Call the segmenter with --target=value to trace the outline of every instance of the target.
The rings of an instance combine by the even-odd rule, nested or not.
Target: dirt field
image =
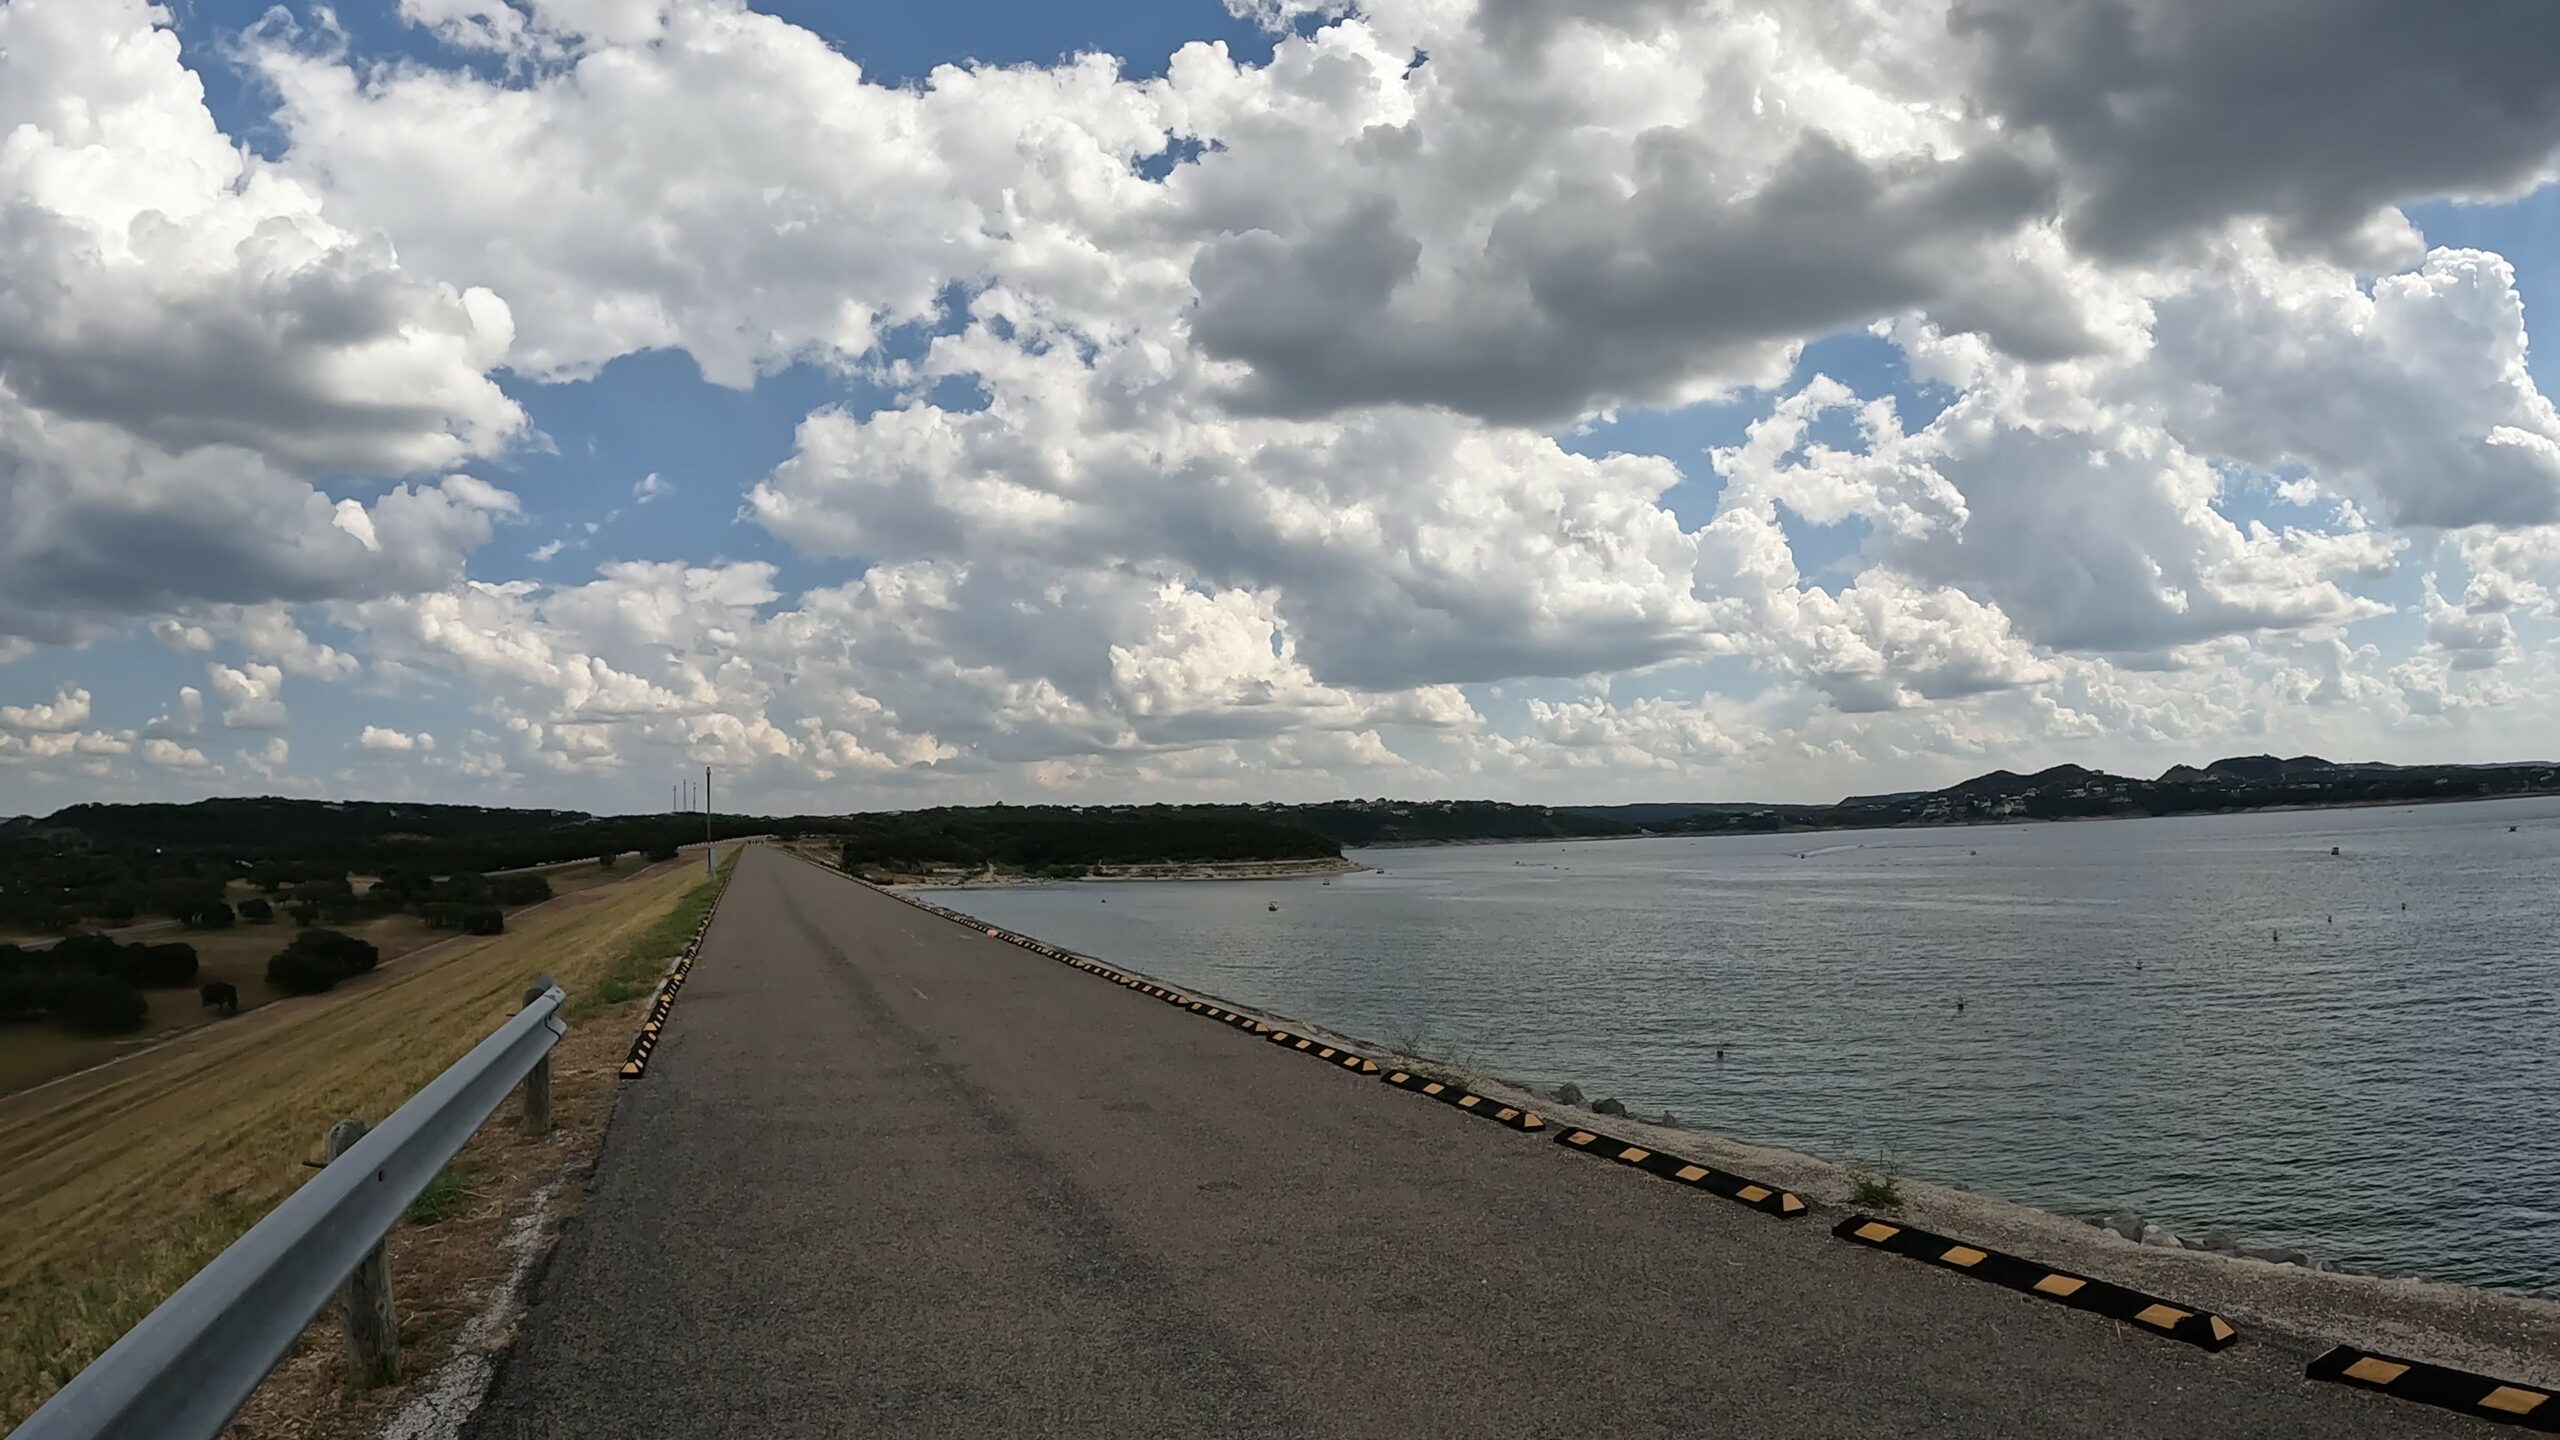
[[[512,1012],[536,972],[552,973],[577,1001],[612,977],[702,876],[697,863],[674,862],[587,887],[520,914],[508,936],[449,940],[321,996],[283,999],[115,1064],[0,1100],[0,1423],[21,1416],[304,1179],[327,1125],[349,1113],[377,1121]]]
[[[203,1009],[195,987],[145,992],[151,1006],[144,1027],[133,1035],[113,1037],[77,1036],[42,1023],[0,1025],[0,1097],[157,1044],[176,1033],[223,1018]],[[265,985],[265,964],[298,933],[289,919],[262,924],[242,923],[226,930],[198,931],[169,926],[135,931],[129,939],[154,943],[183,942],[195,946],[200,963],[196,984],[226,980],[238,989],[243,1015],[283,997]],[[385,964],[454,936],[434,930],[412,915],[394,915],[358,925],[336,927],[375,943]],[[591,860],[544,870],[556,900],[630,876],[639,862],[635,855],[608,873]],[[233,904],[260,893],[245,884],[232,885]]]

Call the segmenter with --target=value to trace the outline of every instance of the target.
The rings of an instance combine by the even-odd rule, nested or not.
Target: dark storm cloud
[[[2052,183],[2029,164],[1996,151],[1944,161],[1911,159],[1871,165],[1819,132],[1803,138],[1757,191],[1728,204],[1715,202],[1706,141],[1658,131],[1641,141],[1632,195],[1600,176],[1498,217],[1481,257],[1444,257],[1450,272],[1424,283],[1425,241],[1406,228],[1394,203],[1375,198],[1290,241],[1263,231],[1225,237],[1203,248],[1191,275],[1201,297],[1192,335],[1208,353],[1252,367],[1234,401],[1249,412],[1302,417],[1384,402],[1438,406],[1502,423],[1551,424],[1615,399],[1660,400],[1700,373],[1746,379],[1766,371],[1796,341],[1904,308],[1948,306],[2016,352],[2058,358],[2084,343],[2069,309],[2001,292],[2030,282],[1984,274],[1979,251],[2052,207]]]
[[[1949,28],[1975,48],[1975,99],[2010,126],[2051,137],[2070,182],[2069,234],[2097,254],[2132,255],[2231,216],[2265,216],[2300,243],[2335,246],[2378,208],[2409,199],[2502,192],[2545,173],[2560,142],[2560,5],[2546,0],[2467,0],[2453,5],[2367,0],[1956,0]]]

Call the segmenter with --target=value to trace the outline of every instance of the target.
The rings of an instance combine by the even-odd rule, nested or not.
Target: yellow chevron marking
[[[2388,1385],[2407,1372],[2408,1366],[2371,1356],[2366,1356],[2359,1359],[2343,1372],[2347,1377],[2375,1385]]]
[[[2480,1400],[2479,1404],[2484,1408],[2521,1416],[2531,1414],[2550,1397],[2542,1393],[2502,1384]]]
[[[1940,1258],[1945,1263],[1962,1268],[1970,1268],[1978,1264],[1987,1257],[1986,1252],[1965,1245],[1956,1245],[1947,1250]]]
[[[1853,1232],[1857,1237],[1873,1243],[1880,1243],[1889,1240],[1899,1233],[1899,1228],[1881,1223],[1870,1221]]]
[[[2032,1287],[2036,1292],[2057,1298],[2068,1298],[2087,1286],[2087,1281],[2077,1277],[2056,1273],[2047,1275]]]
[[[2163,1329],[2170,1329],[2189,1316],[2189,1312],[2161,1303],[2155,1303],[2138,1312],[2134,1319],[2138,1322],[2148,1324]]]

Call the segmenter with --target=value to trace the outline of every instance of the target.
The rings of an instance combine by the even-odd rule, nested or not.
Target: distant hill
[[[2348,769],[2391,768],[2368,766],[2343,766],[2317,756],[2300,756],[2282,759],[2268,754],[2216,760],[2200,771],[2185,766],[2173,767],[2161,777],[2162,783],[2186,783],[2207,782],[2251,784],[2270,783]]]
[[[1875,795],[1846,797],[1840,803],[1840,807],[1873,807],[1886,806],[1920,798],[1934,792],[1920,791],[1907,791]]]
[[[2068,763],[2027,774],[2000,768],[1938,790],[1851,796],[1831,805],[1659,802],[1555,811],[1636,834],[1716,834],[2242,811],[2283,806],[2310,807],[2560,793],[2560,762],[2415,766],[2262,755],[2225,758],[2204,766],[2176,765],[2154,780],[2120,776]]]
[[[2416,766],[2334,762],[2320,757],[2259,755],[2220,759],[2202,767],[2175,765],[2154,780],[2117,776],[2075,765],[2060,765],[2028,775],[1999,769],[1938,791],[1850,798],[1833,807],[1780,807],[1789,827],[1816,828],[2189,813],[2299,806],[2351,805],[2560,792],[2560,763]]]
[[[244,838],[290,833],[296,843],[472,840],[537,833],[594,821],[584,812],[398,802],[326,801],[260,797],[211,799],[185,804],[85,804],[70,806],[39,823],[46,829],[74,831],[93,839],[184,846],[239,844]]]
[[[2114,778],[2079,766],[2066,764],[2048,768],[2031,775],[2021,775],[2005,770],[1997,770],[1950,787],[1948,793],[1989,796],[2018,796],[2050,789],[2079,786]]]

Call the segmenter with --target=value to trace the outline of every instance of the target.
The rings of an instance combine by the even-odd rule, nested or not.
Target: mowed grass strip
[[[672,961],[680,953],[716,903],[721,884],[700,883],[584,991],[572,991],[566,1006],[566,1017],[573,1025],[602,1011],[652,994]],[[738,852],[734,850],[719,868],[722,884],[737,863]]]
[[[15,1106],[0,1112],[0,1426],[13,1425],[309,1176],[327,1125],[350,1113],[376,1123],[515,1011],[534,975],[549,972],[569,993],[574,1013],[593,1016],[612,994],[671,960],[716,894],[691,866],[679,866],[522,916],[514,933],[417,957],[321,996],[279,1001],[207,1034],[137,1059],[106,1084],[79,1086],[51,1107]]]

